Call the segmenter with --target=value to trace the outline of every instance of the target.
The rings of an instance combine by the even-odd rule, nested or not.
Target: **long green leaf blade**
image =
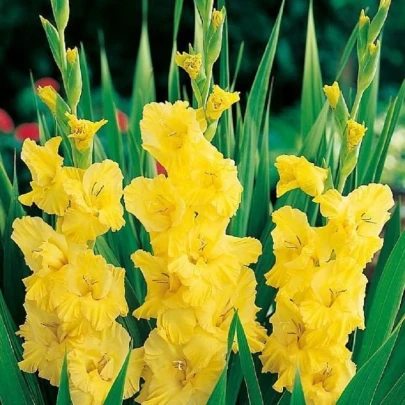
[[[72,402],[71,399],[69,388],[68,370],[67,365],[67,356],[65,352],[62,368],[58,393],[56,405],[71,405]]]
[[[236,326],[237,339],[239,348],[240,356],[240,360],[243,373],[247,388],[249,399],[250,405],[263,405],[263,401],[261,392],[254,365],[253,360],[249,347],[248,342],[241,323],[238,316]]]
[[[306,405],[303,389],[299,372],[299,370],[297,369],[294,381],[294,384],[290,402],[290,405]]]
[[[212,393],[206,405],[224,405],[226,402],[227,373],[228,366],[235,335],[237,320],[237,313],[236,311],[232,319],[228,333],[227,348],[227,352],[226,365]]]
[[[360,368],[383,343],[391,333],[401,302],[404,291],[405,281],[405,273],[403,270],[403,264],[405,260],[405,231],[399,239],[394,248],[381,275],[370,309],[369,317],[366,321],[366,327],[361,346],[358,351],[358,355],[355,361]]]
[[[3,314],[0,310],[0,382],[0,402],[4,405],[31,405],[33,400],[30,396],[28,389],[25,383],[21,372],[18,366],[17,361],[12,349],[10,337],[9,338]]]
[[[121,405],[123,400],[125,383],[129,362],[131,354],[131,350],[129,350],[125,360],[121,369],[108,394],[106,399],[103,405]]]
[[[375,392],[384,370],[390,357],[396,341],[403,326],[403,321],[401,323],[378,350],[375,352],[363,366],[359,366],[359,370],[348,385],[341,396],[337,404],[340,405],[349,405],[353,404],[362,405],[371,405]]]
[[[115,103],[115,96],[107,58],[105,49],[102,43],[100,54],[101,62],[102,95],[104,118],[108,120],[106,128],[107,138],[107,153],[110,158],[118,163],[125,174],[125,164],[122,137],[119,128]]]
[[[238,158],[238,168],[240,180],[244,189],[242,196],[242,200],[237,215],[233,218],[231,227],[232,233],[236,236],[244,236],[246,235],[251,206],[254,181],[255,171],[255,159],[258,146],[258,135],[260,131],[265,105],[267,91],[269,86],[270,74],[272,67],[276,50],[284,6],[284,0],[281,7],[259,67],[247,102],[241,145],[240,149],[243,153]]]
[[[304,69],[304,75],[301,100],[301,131],[303,139],[306,138],[321,110],[324,100],[322,89],[322,78],[319,60],[314,21],[313,14],[313,2],[311,0],[309,6],[305,56]]]

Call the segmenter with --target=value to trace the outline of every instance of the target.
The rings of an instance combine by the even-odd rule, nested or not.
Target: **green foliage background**
[[[48,47],[44,46],[42,29],[38,16],[52,17],[48,0],[0,0],[0,75],[1,79],[0,107],[8,110],[18,123],[36,118],[34,106],[27,106],[25,89],[30,86],[29,71],[33,72],[34,78],[49,76],[59,78]],[[131,95],[133,69],[139,42],[142,17],[140,0],[129,1],[93,0],[71,0],[71,15],[67,36],[68,45],[75,45],[82,41],[86,46],[86,51],[91,64],[92,82],[97,88],[100,84],[100,73],[96,63],[99,59],[98,31],[102,29],[105,35],[111,72],[116,90],[126,99]],[[228,5],[229,36],[231,65],[235,65],[240,43],[245,41],[244,55],[237,84],[237,89],[246,94],[249,89],[278,11],[279,1],[269,0],[231,0]],[[280,34],[278,49],[272,74],[275,78],[272,111],[279,112],[286,107],[295,105],[300,98],[305,46],[306,19],[308,4],[307,0],[294,0],[287,3]],[[374,3],[373,14],[379,1],[355,0],[314,0],[314,10],[321,66],[325,81],[332,81],[344,44],[357,20],[360,9]],[[402,80],[405,61],[405,42],[397,39],[405,37],[405,1],[393,0],[388,23],[384,33],[384,42],[390,46],[383,46],[380,98],[387,99],[394,94]],[[167,98],[167,74],[169,67],[173,26],[172,19],[175,0],[151,0],[149,8],[149,28],[158,99],[163,100]],[[193,34],[193,1],[185,1],[178,39],[180,49],[185,49]],[[347,86],[352,85],[356,74],[356,67],[353,61],[346,70],[343,79]]]

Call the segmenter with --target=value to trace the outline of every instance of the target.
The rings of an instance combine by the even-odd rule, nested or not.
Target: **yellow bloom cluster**
[[[256,283],[253,271],[247,265],[256,262],[261,252],[260,242],[253,238],[238,238],[226,235],[226,228],[230,219],[236,212],[240,202],[242,189],[234,162],[224,158],[211,143],[204,138],[197,112],[188,106],[187,102],[178,101],[174,104],[152,103],[145,106],[141,127],[143,147],[167,169],[168,177],[160,175],[153,179],[137,178],[124,190],[125,207],[138,218],[149,233],[154,254],[139,250],[132,255],[133,262],[143,273],[147,286],[147,293],[144,304],[133,313],[138,318],[157,318],[157,328],[151,333],[144,346],[145,369],[142,376],[145,381],[137,401],[146,403],[205,404],[225,365],[226,344],[228,331],[235,309],[237,309],[252,351],[256,352],[262,350],[266,337],[266,331],[254,320],[258,309],[254,304]]]
[[[124,362],[129,350],[130,337],[123,327],[116,322],[117,316],[126,316],[128,309],[124,294],[124,284],[125,270],[108,264],[103,257],[94,253],[86,243],[109,230],[117,230],[124,224],[122,207],[120,201],[122,194],[122,174],[117,164],[109,160],[93,164],[86,170],[62,166],[63,158],[57,154],[61,138],[56,136],[41,147],[29,139],[23,143],[22,157],[32,174],[32,191],[20,197],[21,202],[28,205],[34,203],[48,214],[58,214],[56,231],[41,218],[28,216],[14,220],[12,238],[22,251],[32,274],[23,280],[26,288],[26,321],[18,333],[25,339],[23,359],[19,366],[26,372],[35,372],[55,385],[59,384],[61,368],[66,351],[72,397],[75,404],[102,404]],[[129,376],[125,389],[126,397],[132,396],[139,388],[139,378],[143,365],[143,349],[135,349],[131,354]]]
[[[23,145],[21,157],[28,167],[33,179],[31,183],[32,191],[19,197],[19,201],[25,205],[30,206],[34,203],[47,214],[55,214],[59,216],[58,224],[63,233],[74,242],[82,243],[95,240],[97,236],[104,234],[110,229],[114,231],[118,230],[124,225],[123,208],[120,202],[122,195],[122,174],[118,164],[108,159],[92,165],[86,170],[69,167],[62,167],[63,159],[57,152],[62,139],[61,137],[53,137],[43,146],[37,145],[34,141],[27,139]]]
[[[276,299],[276,310],[270,319],[273,329],[261,356],[264,371],[277,372],[279,377],[273,388],[280,392],[285,388],[291,391],[296,370],[299,369],[307,404],[326,405],[335,403],[355,372],[355,365],[351,360],[351,353],[346,347],[348,335],[357,328],[364,329],[363,305],[367,280],[362,271],[365,266],[382,246],[382,239],[378,236],[389,217],[388,211],[394,204],[391,191],[387,185],[372,184],[358,188],[347,196],[343,196],[336,190],[332,189],[314,198],[315,202],[320,204],[320,211],[327,221],[324,227],[310,227],[305,213],[286,205],[273,213],[273,221],[276,226],[272,233],[276,261],[274,267],[266,274],[267,284],[279,289]]]

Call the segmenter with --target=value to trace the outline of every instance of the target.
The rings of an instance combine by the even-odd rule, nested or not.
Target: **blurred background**
[[[38,85],[50,84],[59,89],[59,75],[51,55],[39,18],[39,14],[53,21],[49,0],[0,0],[0,131],[13,136],[0,136],[0,146],[11,150],[18,149],[22,139],[37,137],[36,110],[30,79],[30,71]],[[100,87],[99,33],[102,29],[115,88],[119,96],[120,122],[124,128],[129,98],[131,94],[134,66],[139,43],[142,15],[141,0],[71,0],[71,15],[67,33],[67,45],[71,47],[84,43],[91,70],[91,80],[96,102],[101,100],[96,91]],[[298,145],[300,125],[299,107],[304,59],[308,4],[308,0],[289,0],[286,5],[273,72],[274,84],[271,112],[271,126],[274,133],[270,147],[273,152],[295,152]],[[238,52],[243,41],[244,45],[243,59],[236,86],[244,97],[251,85],[280,5],[280,0],[228,0],[227,5],[232,76]],[[369,14],[373,15],[380,0],[314,0],[314,11],[320,61],[324,82],[330,84],[334,79],[341,54],[362,8],[370,8]],[[383,37],[378,111],[384,116],[390,98],[395,96],[405,75],[405,0],[393,0]],[[171,54],[174,5],[174,0],[149,0],[149,31],[158,101],[167,100],[167,80]],[[405,142],[404,113],[393,139],[385,177],[394,187],[405,188]],[[186,50],[193,38],[194,11],[192,0],[185,0],[178,39],[178,50]],[[341,80],[341,86],[347,90],[354,86],[357,67],[353,54]],[[181,78],[186,83],[186,76],[181,73]]]

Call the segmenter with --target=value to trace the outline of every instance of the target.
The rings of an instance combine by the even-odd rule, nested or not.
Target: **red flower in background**
[[[39,127],[37,123],[25,123],[20,125],[16,128],[15,133],[16,138],[20,140],[21,141],[23,141],[28,138],[38,142],[39,138]]]
[[[54,79],[50,77],[43,77],[45,78],[38,79],[35,83],[35,88],[38,88],[38,86],[45,87],[45,86],[49,86],[53,87],[55,91],[59,92],[60,88],[60,84]]]
[[[168,175],[167,174],[166,170],[157,160],[156,162],[156,168],[158,176],[160,174]]]
[[[12,119],[8,113],[5,110],[1,109],[0,110],[0,132],[9,133],[11,133],[14,129],[14,123]]]
[[[117,110],[117,119],[119,128],[121,132],[127,132],[128,128],[128,117],[125,113],[120,110]]]

